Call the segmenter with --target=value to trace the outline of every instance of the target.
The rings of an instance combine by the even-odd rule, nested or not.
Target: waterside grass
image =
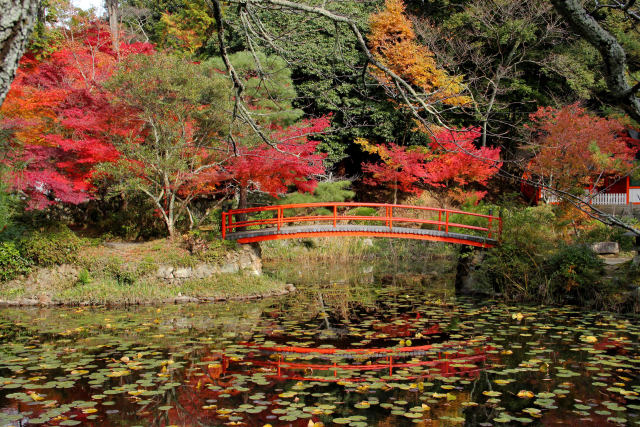
[[[288,289],[283,282],[265,275],[261,276],[237,273],[223,273],[204,279],[195,279],[174,283],[164,283],[157,280],[141,279],[128,284],[119,283],[116,279],[104,277],[93,279],[86,283],[75,281],[57,281],[54,286],[49,285],[46,289],[36,286],[24,286],[24,282],[16,281],[0,284],[0,304],[17,305],[115,305],[156,304],[173,302],[220,301],[226,300],[247,299],[287,293]]]
[[[178,302],[213,301],[252,298],[286,293],[288,289],[282,281],[272,277],[254,275],[257,267],[252,264],[250,270],[233,273],[214,273],[213,266],[224,266],[230,262],[234,262],[237,271],[239,261],[232,261],[241,255],[236,244],[214,240],[201,245],[197,250],[190,249],[187,241],[162,239],[143,243],[108,242],[82,246],[70,261],[61,264],[32,267],[31,272],[9,281],[0,281],[0,304],[19,305],[54,305],[58,304],[75,305],[121,305]],[[212,271],[206,278],[182,276],[186,278],[164,278],[159,269],[183,269],[188,272],[193,267],[204,265]]]

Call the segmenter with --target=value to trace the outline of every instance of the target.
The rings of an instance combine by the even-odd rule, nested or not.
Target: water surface
[[[217,305],[183,305],[121,309],[92,308],[0,309],[0,425],[189,425],[308,426],[308,422],[357,426],[386,425],[640,425],[640,319],[604,313],[583,312],[576,308],[511,306],[491,301],[477,301],[452,297],[450,265],[433,272],[433,266],[409,270],[381,268],[363,262],[328,266],[271,267],[301,288],[297,294],[258,302]]]

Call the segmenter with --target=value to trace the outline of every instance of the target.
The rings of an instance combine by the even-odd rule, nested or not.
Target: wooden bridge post
[[[278,207],[277,212],[277,230],[280,231],[282,223],[283,217],[283,209],[282,207]]]
[[[445,228],[445,232],[448,233],[449,231],[449,212],[447,209],[446,213]]]
[[[333,208],[333,227],[336,228],[337,226],[337,205],[334,205]]]
[[[488,227],[488,238],[491,239],[492,235],[492,226],[493,210],[491,207],[489,210]]]
[[[226,218],[227,214],[226,212],[222,212],[221,225],[221,231],[222,239],[224,240],[226,237]]]

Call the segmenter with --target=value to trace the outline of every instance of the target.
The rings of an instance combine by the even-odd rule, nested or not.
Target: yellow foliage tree
[[[405,7],[402,0],[386,0],[384,9],[370,16],[369,48],[376,59],[406,81],[423,91],[427,96],[426,101],[431,104],[439,102],[453,106],[460,106],[472,102],[469,97],[462,95],[464,88],[462,81],[462,76],[450,76],[445,70],[438,68],[433,53],[425,46],[418,42],[411,22],[405,14]],[[385,73],[376,68],[373,73],[377,80],[393,91],[395,87],[393,83]]]

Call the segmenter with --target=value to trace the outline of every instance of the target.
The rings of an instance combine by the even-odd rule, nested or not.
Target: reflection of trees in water
[[[206,334],[214,337],[225,332],[251,332],[259,321],[265,308],[273,304],[272,300],[257,301],[202,305],[198,304],[151,306],[106,310],[100,307],[81,309],[76,308],[2,309],[0,323],[3,335],[2,339],[6,342],[36,337],[43,342],[54,344],[62,338],[73,338],[76,347],[82,348],[83,345],[98,345],[116,341],[122,344],[146,343],[149,335],[157,333],[178,333],[184,336]],[[171,344],[171,339],[167,339],[167,344]],[[93,341],[89,343],[82,340]]]
[[[314,364],[302,353],[299,361],[290,353],[269,352],[252,349],[241,357],[228,357],[221,351],[203,349],[193,353],[188,366],[170,379],[183,385],[169,391],[140,410],[137,415],[146,418],[149,425],[215,425],[229,420],[227,416],[242,404],[263,407],[255,415],[239,412],[235,414],[244,418],[248,425],[262,425],[268,422],[267,416],[275,409],[286,407],[276,402],[281,400],[283,391],[292,390],[304,390],[300,382],[332,382],[320,390],[336,396],[341,403],[339,408],[351,408],[354,404],[375,396],[384,402],[386,390],[380,389],[372,395],[370,384],[381,381],[379,377],[386,374],[387,365],[376,376],[377,364],[387,362],[401,372],[411,367],[424,366],[424,372],[411,376],[398,377],[393,381],[422,381],[428,378],[455,376],[467,378],[471,380],[477,379],[486,359],[483,346],[479,346],[472,355],[461,352],[450,352],[447,359],[439,359],[445,353],[417,356],[413,350],[397,354],[392,358],[361,356],[373,360],[371,365],[363,364],[364,360],[344,360],[333,372],[326,360],[316,359]],[[438,410],[450,416],[459,416],[463,408],[458,404],[450,403]],[[264,374],[265,383],[259,386],[243,381],[256,373]],[[313,406],[321,400],[308,394],[299,396],[306,406]],[[412,400],[414,391],[410,389],[396,395],[400,399]],[[451,391],[458,401],[468,399],[468,391]],[[321,419],[322,411],[316,407],[317,414],[310,419],[317,422]],[[291,425],[307,425],[308,419],[295,422]],[[172,406],[168,412],[157,409],[164,405]],[[382,410],[378,416],[382,422],[387,417]],[[254,393],[260,393],[263,397],[256,399]],[[371,407],[371,411],[379,411],[378,408]],[[397,350],[389,349],[392,354]],[[319,375],[322,371],[328,375]],[[366,382],[361,386],[356,384]]]
[[[354,319],[353,311],[373,307],[378,296],[376,292],[384,288],[392,294],[406,292],[408,288],[417,289],[422,293],[428,292],[442,298],[446,298],[454,294],[455,266],[455,255],[449,246],[425,242],[408,242],[391,239],[380,239],[381,253],[385,255],[366,260],[358,259],[334,260],[330,258],[296,262],[270,263],[265,264],[265,270],[273,271],[284,281],[294,283],[298,290],[295,296],[295,302],[286,308],[301,319],[311,319],[326,313],[343,320]]]

